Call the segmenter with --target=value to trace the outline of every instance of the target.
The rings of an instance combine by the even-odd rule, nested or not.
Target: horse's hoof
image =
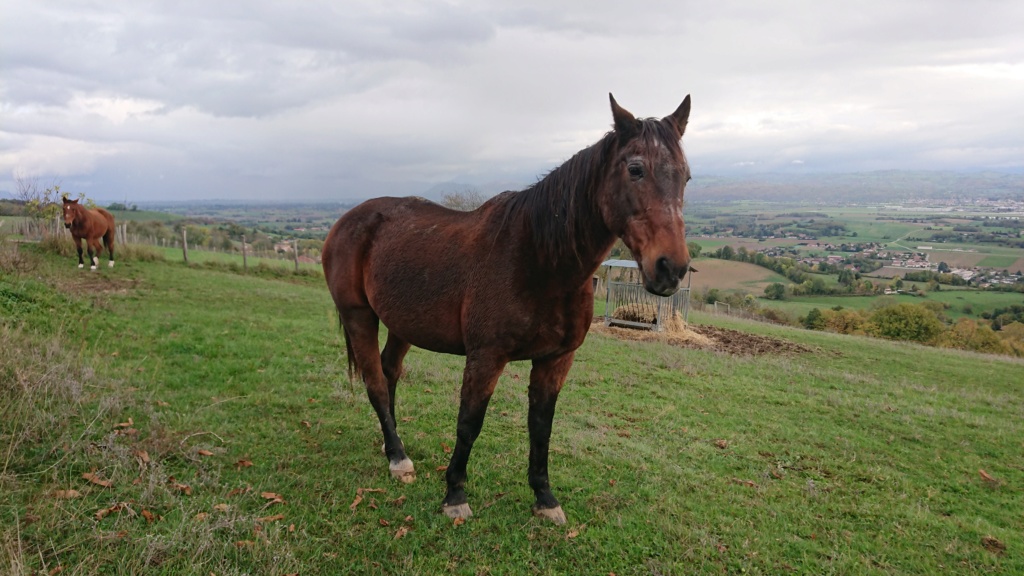
[[[565,514],[560,505],[553,508],[538,508],[534,507],[532,510],[534,516],[540,518],[549,520],[557,525],[564,525],[567,520]]]
[[[79,269],[83,269],[84,268],[84,264],[79,264],[78,267]]]
[[[453,519],[461,519],[465,520],[473,515],[472,511],[467,502],[459,505],[443,505],[442,509],[445,515]]]
[[[114,266],[114,261],[109,261],[108,266],[111,268],[115,267]]]
[[[92,266],[91,265],[90,270],[94,271],[98,269],[97,268],[96,266]]]
[[[416,477],[413,462],[408,458],[406,458],[399,462],[390,464],[389,466],[391,474],[394,478],[406,484],[414,482]]]

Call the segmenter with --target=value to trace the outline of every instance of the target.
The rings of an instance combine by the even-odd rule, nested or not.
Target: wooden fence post
[[[188,265],[188,255],[187,240],[187,236],[186,227],[182,226],[182,243],[184,262]]]
[[[293,239],[293,249],[294,255],[295,271],[298,272],[299,270],[299,259],[298,244],[297,239]]]
[[[242,245],[243,267],[243,271],[247,274],[247,257],[246,242],[246,238],[244,234],[241,237]]]

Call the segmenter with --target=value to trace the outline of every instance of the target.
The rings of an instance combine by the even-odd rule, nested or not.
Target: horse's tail
[[[339,312],[339,320],[342,329],[346,347],[347,365],[347,369],[348,377],[350,382],[353,380],[355,372],[358,371],[358,367],[347,328],[345,326],[340,314]]]

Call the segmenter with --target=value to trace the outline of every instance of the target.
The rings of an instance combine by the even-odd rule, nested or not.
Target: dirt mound
[[[796,343],[771,337],[752,334],[729,329],[706,325],[686,324],[679,321],[673,323],[672,329],[660,332],[611,326],[605,326],[603,317],[596,317],[591,326],[591,332],[607,335],[618,339],[644,342],[657,341],[680,347],[715,351],[737,355],[750,356],[769,355],[788,355],[811,352],[812,348]]]

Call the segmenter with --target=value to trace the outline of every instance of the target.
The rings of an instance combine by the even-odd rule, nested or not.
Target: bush
[[[924,343],[931,343],[943,332],[944,326],[933,311],[919,305],[901,303],[879,309],[872,314],[867,325],[867,332],[878,337],[894,340],[906,340]]]

